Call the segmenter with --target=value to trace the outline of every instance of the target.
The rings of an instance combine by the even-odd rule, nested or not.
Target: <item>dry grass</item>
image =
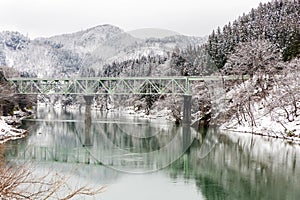
[[[104,191],[105,187],[102,186],[95,189],[90,188],[85,186],[74,189],[70,188],[67,183],[67,178],[58,174],[54,175],[47,174],[47,175],[40,177],[35,176],[26,164],[19,165],[15,165],[9,164],[5,161],[4,153],[5,149],[3,145],[0,144],[0,199],[60,199],[65,200],[84,195],[92,196],[100,193]]]

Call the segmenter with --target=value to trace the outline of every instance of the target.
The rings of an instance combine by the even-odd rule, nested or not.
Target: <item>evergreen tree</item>
[[[222,68],[225,64],[228,58],[233,52],[237,45],[242,42],[249,42],[255,40],[269,40],[271,43],[278,44],[283,56],[284,60],[287,61],[299,56],[300,20],[300,5],[299,0],[277,0],[264,4],[260,3],[257,9],[252,9],[249,14],[244,14],[231,24],[224,26],[222,32],[221,32],[219,27],[209,36],[207,46],[206,44],[206,49],[218,68]]]

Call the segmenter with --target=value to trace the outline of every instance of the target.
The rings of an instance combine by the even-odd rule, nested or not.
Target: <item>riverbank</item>
[[[300,85],[299,81],[300,76],[298,70],[300,64],[300,60],[296,60],[294,66],[286,66],[287,72],[271,76],[267,75],[256,75],[241,84],[236,86],[226,93],[227,99],[229,99],[229,105],[226,111],[228,117],[221,127],[222,130],[226,130],[234,132],[247,133],[266,136],[276,138],[280,138],[295,142],[300,143]]]
[[[25,137],[28,133],[28,131],[23,129],[18,128],[21,124],[22,119],[23,119],[31,115],[31,113],[29,112],[16,111],[13,116],[0,116],[0,144],[3,143],[7,142],[8,140],[12,140],[19,139]]]
[[[255,126],[251,126],[247,123],[240,123],[239,125],[238,119],[234,117],[229,121],[223,124],[220,128],[221,130],[226,131],[242,133],[252,134],[265,136],[274,138],[278,138],[286,140],[295,142],[300,144],[300,117],[296,117],[293,121],[289,121],[286,119],[284,119],[283,113],[277,112],[275,116],[275,114],[264,114],[263,108],[259,111],[254,112]]]
[[[221,125],[220,129],[233,132],[247,133],[265,136],[276,138],[286,139],[300,143],[300,117],[295,117],[291,122],[285,117],[283,112],[278,109],[278,110],[271,113],[268,113],[266,109],[260,107],[252,106],[258,108],[252,110],[253,117],[255,125],[250,125],[250,119],[246,120],[240,120],[234,116],[228,121]]]

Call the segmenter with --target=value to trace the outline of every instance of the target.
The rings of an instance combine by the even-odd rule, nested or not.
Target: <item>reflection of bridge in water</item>
[[[56,162],[79,163],[87,164],[102,165],[119,170],[123,170],[133,172],[141,172],[157,170],[167,167],[182,156],[189,148],[195,139],[199,139],[199,135],[196,130],[187,126],[179,127],[172,127],[167,129],[143,124],[121,123],[93,123],[91,127],[91,132],[85,132],[85,134],[81,134],[82,127],[74,127],[74,123],[69,120],[64,128],[64,132],[74,131],[73,137],[58,138],[59,133],[53,130],[53,133],[45,135],[41,137],[37,136],[36,141],[30,141],[24,146],[17,145],[13,146],[9,152],[9,157],[25,160],[47,161]],[[141,137],[133,132],[139,127]],[[52,127],[56,127],[58,123],[64,123],[55,121]],[[52,123],[48,121],[44,123]]]

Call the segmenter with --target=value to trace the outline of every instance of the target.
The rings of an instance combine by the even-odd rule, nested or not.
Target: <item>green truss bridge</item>
[[[30,95],[35,95],[68,94],[83,95],[86,103],[86,130],[88,133],[91,121],[91,107],[92,101],[95,95],[132,95],[172,94],[181,95],[184,97],[183,106],[183,118],[182,120],[184,125],[191,125],[191,104],[192,96],[191,85],[196,82],[213,81],[221,81],[243,79],[247,79],[247,76],[214,76],[184,77],[179,77],[99,77],[77,78],[11,78],[7,80],[15,86],[17,94]]]
[[[194,82],[201,82],[208,81],[245,79],[249,78],[246,76],[201,76],[197,77],[99,77],[77,78],[11,78],[7,80],[17,88],[17,94],[43,94],[47,95],[54,94],[67,94],[88,95],[109,94],[113,95],[140,94],[172,94],[191,95],[191,84]]]

